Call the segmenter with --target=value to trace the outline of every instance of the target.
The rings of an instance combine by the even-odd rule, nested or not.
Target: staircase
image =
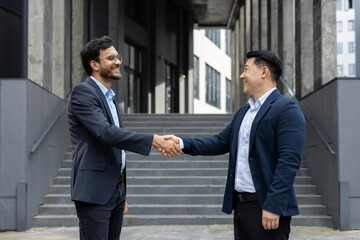
[[[192,156],[188,155],[171,158],[166,158],[153,149],[148,157],[127,152],[127,199],[129,210],[124,219],[124,225],[163,225],[180,224],[184,225],[201,224],[233,224],[232,215],[227,215],[221,212],[221,208],[225,187],[228,164],[228,154],[217,156]],[[218,133],[230,123],[232,115],[183,115],[177,114],[163,115],[136,114],[123,116],[124,125],[127,129],[142,132],[161,134],[171,134],[190,137],[199,137],[212,135]],[[44,202],[39,208],[39,215],[34,217],[34,226],[39,227],[66,226],[77,226],[78,222],[74,205],[70,199],[71,153],[68,153],[58,174],[55,178],[49,194],[45,195]],[[316,186],[311,184],[311,177],[307,175],[307,167],[303,164],[295,180],[295,186],[301,214],[292,218],[292,225],[332,226],[332,218],[326,215],[326,206],[321,204],[321,195],[316,194]]]

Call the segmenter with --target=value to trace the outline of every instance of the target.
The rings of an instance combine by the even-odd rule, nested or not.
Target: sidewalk
[[[185,240],[233,240],[233,229],[232,225],[199,225],[179,226],[169,225],[167,226],[144,226],[124,227],[121,236],[121,240],[164,240],[168,239]],[[70,227],[68,228],[62,227],[60,228],[34,228],[24,232],[0,232],[0,240],[72,240],[79,239],[78,227]],[[348,231],[342,232],[325,227],[309,227],[295,226],[291,228],[290,240],[307,240],[318,239],[325,240],[330,239],[335,240],[360,240],[360,230],[354,231]]]

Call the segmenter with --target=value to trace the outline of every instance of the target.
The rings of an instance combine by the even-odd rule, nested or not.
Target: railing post
[[[345,181],[341,181],[339,182],[340,202],[340,230],[343,231],[350,230],[349,221],[349,182]]]
[[[27,226],[27,209],[26,205],[27,201],[27,183],[25,182],[18,182],[17,185],[17,191],[16,210],[16,230],[19,231],[25,231]]]

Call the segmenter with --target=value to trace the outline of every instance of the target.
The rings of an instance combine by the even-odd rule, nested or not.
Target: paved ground
[[[229,240],[233,239],[233,230],[232,225],[208,225],[204,226],[200,225],[184,226],[170,226],[146,226],[124,227],[121,237],[121,240],[164,240],[168,239],[185,240]],[[34,228],[24,232],[0,232],[0,240],[72,240],[79,239],[78,234],[78,228],[74,227],[70,227],[68,228]],[[292,240],[319,240],[317,239],[325,240],[329,239],[334,240],[360,240],[360,231],[348,231],[342,232],[325,227],[292,227],[290,238]]]

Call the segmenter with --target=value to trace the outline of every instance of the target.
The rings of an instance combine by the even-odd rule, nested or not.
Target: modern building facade
[[[194,41],[193,72],[193,80],[194,86],[193,90],[194,102],[194,113],[225,113],[230,112],[231,84],[231,69],[230,46],[230,31],[223,29],[195,29],[193,33]]]
[[[356,77],[356,63],[355,52],[356,47],[355,34],[355,10],[353,5],[353,1],[345,0],[336,0],[336,19],[337,41],[337,76],[342,77]]]
[[[283,61],[283,75],[286,85],[279,83],[279,90],[291,97],[291,92],[302,101],[313,119],[318,123],[318,127],[309,127],[308,136],[318,136],[318,129],[326,135],[314,144],[309,139],[303,156],[313,167],[320,193],[325,196],[324,203],[328,205],[328,213],[334,217],[333,226],[342,229],[360,229],[360,197],[359,178],[350,167],[358,162],[344,153],[357,153],[356,143],[360,143],[357,123],[347,121],[359,117],[355,111],[347,111],[353,118],[343,118],[341,110],[346,105],[344,101],[349,84],[356,90],[358,78],[351,81],[333,80],[337,76],[336,47],[336,11],[337,1],[321,0],[161,0],[16,0],[10,1],[0,0],[0,47],[2,55],[0,71],[0,230],[26,229],[32,226],[32,219],[59,166],[62,155],[69,145],[64,107],[72,88],[86,78],[80,62],[79,54],[84,44],[93,38],[108,34],[114,41],[119,53],[123,55],[124,62],[121,67],[124,78],[113,85],[122,113],[195,113],[198,101],[194,96],[199,95],[199,101],[205,100],[206,106],[219,112],[227,112],[224,98],[227,88],[225,78],[230,80],[230,113],[247,103],[248,96],[242,94],[242,83],[239,78],[246,60],[245,53],[251,50],[268,49],[277,52]],[[204,60],[194,47],[194,25],[201,29],[229,29],[231,33],[231,73],[220,74],[219,63],[214,61],[219,57],[209,56],[210,60]],[[201,90],[194,92],[194,71],[196,62],[194,56],[199,58],[199,74],[209,74],[208,91]],[[316,159],[324,159],[327,155],[317,156],[334,144],[335,151],[331,155],[331,174],[320,170],[323,162],[318,163]],[[347,141],[352,144],[343,144],[345,133],[354,134]],[[319,110],[329,109],[326,114],[319,114]],[[207,39],[202,44],[214,44]],[[346,170],[351,171],[351,176],[345,174]],[[343,23],[343,30],[349,26]],[[347,128],[338,127],[340,123]]]

